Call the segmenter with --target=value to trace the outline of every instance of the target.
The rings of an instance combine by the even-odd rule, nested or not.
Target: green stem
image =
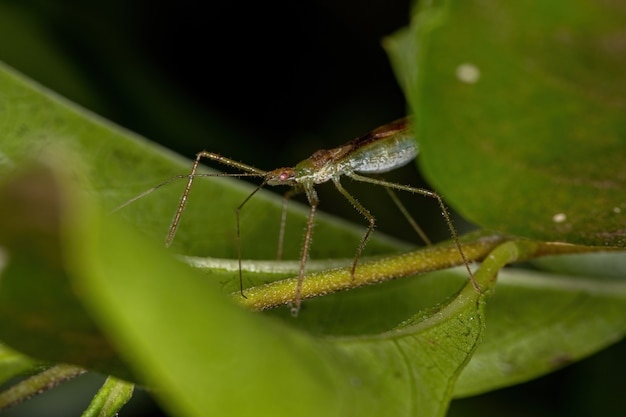
[[[441,244],[402,254],[365,262],[357,266],[354,276],[351,276],[349,267],[333,269],[306,275],[302,287],[302,299],[311,298],[350,289],[455,266],[462,265],[462,259],[454,243]],[[508,263],[523,261],[541,256],[614,250],[614,248],[582,246],[551,242],[541,242],[495,235],[474,235],[463,238],[462,249],[469,262],[484,262],[476,274],[484,274],[476,277],[478,282],[488,282],[495,279],[499,270]],[[246,299],[240,296],[239,292],[232,294],[233,299],[252,310],[264,310],[294,302],[297,281],[297,277],[293,277],[244,290]]]
[[[109,376],[90,404],[87,410],[83,412],[82,417],[95,417],[116,416],[119,410],[131,399],[134,388],[134,384]]]
[[[86,372],[86,369],[71,365],[60,364],[52,367],[44,371],[30,377],[12,386],[8,389],[0,393],[0,410],[12,407],[34,396],[42,393],[57,386],[66,381],[74,378]]]

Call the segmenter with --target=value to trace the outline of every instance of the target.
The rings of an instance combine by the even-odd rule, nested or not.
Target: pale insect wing
[[[345,162],[353,171],[361,173],[384,173],[395,169],[405,165],[414,159],[418,153],[418,146],[414,139],[413,134],[407,130],[403,130],[397,134],[374,141],[352,152]]]

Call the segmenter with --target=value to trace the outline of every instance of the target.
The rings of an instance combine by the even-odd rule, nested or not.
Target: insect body
[[[243,202],[236,210],[240,282],[242,289],[241,258],[241,246],[239,224],[239,211],[254,194],[265,185],[285,185],[293,187],[285,196],[285,201],[293,195],[304,192],[310,205],[310,210],[301,253],[298,280],[291,314],[296,315],[300,309],[302,284],[309,252],[315,216],[319,201],[314,185],[332,181],[337,189],[368,221],[369,225],[359,244],[350,273],[354,275],[358,261],[370,235],[375,226],[375,217],[353,197],[342,185],[340,180],[343,175],[358,181],[382,186],[390,190],[400,190],[423,195],[436,199],[472,281],[475,282],[446,208],[440,196],[432,191],[394,183],[362,175],[384,173],[405,165],[416,157],[418,150],[407,117],[378,128],[343,145],[333,149],[317,151],[294,167],[279,168],[271,171],[264,171],[211,152],[203,151],[197,154],[190,174],[178,176],[154,187],[124,204],[127,205],[160,187],[176,179],[188,178],[188,182],[166,238],[166,246],[170,245],[176,233],[194,178],[201,176],[254,176],[263,178],[262,182]],[[205,158],[242,170],[240,174],[196,174],[200,161]],[[284,204],[279,237],[279,258],[282,250],[286,211]]]
[[[337,181],[342,175],[351,176],[358,172],[363,173],[383,173],[405,165],[416,157],[418,151],[417,145],[409,131],[407,120],[403,119],[384,126],[351,141],[342,146],[329,150],[318,150],[312,156],[298,164],[293,168],[281,168],[268,172],[266,176],[268,184],[273,185],[287,184],[292,185],[301,185],[306,190],[314,184],[324,183],[330,180]]]

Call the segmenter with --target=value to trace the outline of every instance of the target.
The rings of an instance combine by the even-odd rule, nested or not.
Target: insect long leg
[[[294,304],[291,309],[292,316],[297,317],[301,304],[301,294],[307,260],[308,260],[309,253],[315,216],[319,200],[315,190],[312,186],[305,188],[305,190],[310,206],[310,211],[303,243],[302,248],[299,273],[296,289]]]
[[[191,173],[189,175],[187,185],[182,196],[177,210],[170,226],[166,239],[165,243],[166,247],[170,246],[175,236],[181,216],[185,207],[186,203],[194,178],[196,172],[201,158],[201,153],[199,153],[196,158],[192,167]]]
[[[368,228],[362,238],[357,250],[351,270],[351,275],[354,276],[354,275],[358,261],[371,234],[375,226],[375,217],[352,196],[341,184],[338,178],[333,178],[334,185],[337,189],[353,206],[361,214],[368,220],[369,224]]]
[[[368,177],[352,173],[350,177],[358,181],[375,184],[376,185],[423,195],[436,199],[440,207],[442,215],[447,224],[452,237],[454,241],[463,263],[468,273],[474,287],[480,294],[482,292],[472,272],[459,240],[458,235],[453,225],[447,209],[441,197],[436,193],[432,191],[389,182]]]
[[[403,215],[408,222],[424,242],[428,246],[432,245],[431,241],[420,226],[410,214],[395,192],[391,188],[385,187],[385,189],[391,198]]]
[[[277,255],[277,260],[282,260],[283,251],[284,245],[284,238],[286,226],[287,206],[290,199],[295,195],[303,192],[303,188],[295,186],[284,194],[282,202],[281,211],[281,216],[279,234],[278,240]]]
[[[188,183],[182,196],[177,210],[171,224],[165,241],[166,247],[170,246],[175,236],[180,220],[181,216],[186,205],[187,200],[194,178],[201,175],[196,173],[201,160],[204,158],[212,160],[217,162],[246,172],[248,174],[236,174],[243,176],[264,176],[267,172],[256,168],[222,156],[218,154],[206,151],[201,151],[196,156],[190,173],[186,176],[180,176],[174,178],[188,178]],[[213,174],[213,176],[232,176],[221,174]],[[204,177],[212,174],[200,174]],[[172,181],[172,179],[162,185]]]
[[[239,275],[240,287],[240,293],[242,297],[246,298],[243,291],[242,263],[242,247],[240,227],[240,212],[243,207],[259,190],[265,186],[266,182],[267,181],[263,181],[253,192],[248,195],[245,199],[236,209],[236,234],[237,240],[238,262]]]

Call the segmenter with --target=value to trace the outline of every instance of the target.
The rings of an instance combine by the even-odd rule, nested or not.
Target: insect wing
[[[368,134],[356,139],[350,143],[354,145],[353,149],[345,159],[353,171],[364,173],[382,173],[390,171],[405,165],[414,159],[418,152],[418,147],[406,118],[401,120],[384,126],[373,131]]]

